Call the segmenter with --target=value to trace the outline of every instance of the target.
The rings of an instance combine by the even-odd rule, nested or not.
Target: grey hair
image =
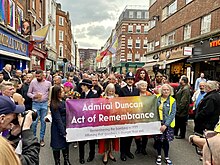
[[[137,88],[141,88],[139,87],[143,84],[149,85],[148,84],[146,81],[142,80],[139,81],[135,84]]]
[[[104,90],[104,95],[107,95],[108,90],[110,89],[114,89],[115,91],[115,87],[113,83],[109,83],[106,87],[105,92]]]
[[[162,96],[162,88],[166,86],[167,87],[170,89],[170,95],[174,95],[174,92],[173,87],[168,84],[164,84],[159,88],[159,92]]]
[[[219,86],[218,87],[218,82],[217,81],[209,80],[208,80],[206,84],[206,86],[208,86],[209,87],[211,91],[216,90],[218,90]]]

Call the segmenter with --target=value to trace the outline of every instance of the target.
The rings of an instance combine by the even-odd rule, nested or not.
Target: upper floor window
[[[141,54],[137,53],[135,55],[135,62],[139,62],[140,60],[140,55]]]
[[[150,0],[150,6],[156,2],[156,0]]]
[[[211,14],[204,16],[201,21],[201,34],[203,34],[209,32],[210,32],[211,28]]]
[[[149,21],[149,29],[150,29],[156,26],[156,20],[153,20]]]
[[[32,8],[35,9],[36,9],[36,4],[35,6],[36,2],[35,0],[32,0]]]
[[[129,11],[129,18],[133,18],[133,11]]]
[[[140,39],[137,39],[135,45],[136,48],[140,48]]]
[[[141,27],[142,26],[138,25],[136,27],[136,33],[141,33]]]
[[[133,54],[129,53],[127,55],[127,62],[132,62],[132,55]]]
[[[133,25],[128,25],[128,32],[131,33],[133,32]]]
[[[61,16],[59,16],[59,24],[60,26],[64,26],[64,18]]]
[[[184,26],[184,40],[191,38],[191,26],[192,25],[188,24]]]
[[[146,39],[144,39],[143,46],[143,48],[147,48],[148,40]]]
[[[150,26],[146,25],[144,27],[144,34],[147,34],[149,29],[149,27]]]
[[[59,31],[59,40],[62,41],[63,41],[64,36],[64,32],[60,30]]]
[[[161,37],[161,47],[162,47],[174,44],[175,42],[175,32],[176,31],[172,32]]]
[[[132,48],[132,39],[128,39],[128,48]]]
[[[43,5],[42,0],[40,0],[39,9],[39,17],[42,18],[42,10],[43,6],[41,5]]]
[[[186,5],[187,4],[191,2],[193,0],[185,0]]]
[[[137,18],[141,18],[141,13],[142,15],[141,11],[137,11]]]
[[[177,0],[174,1],[174,2],[167,6],[162,10],[162,20],[166,19],[167,17],[171,15],[177,11]]]
[[[59,57],[63,57],[63,45],[59,45]]]
[[[144,18],[147,19],[149,18],[149,12],[144,12]]]
[[[154,41],[149,43],[148,44],[148,52],[153,51],[154,51],[155,42]]]

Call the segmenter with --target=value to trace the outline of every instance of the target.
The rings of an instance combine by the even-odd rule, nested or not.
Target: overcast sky
[[[74,40],[76,40],[79,45],[79,48],[95,48],[100,49],[105,43],[110,35],[112,29],[114,29],[119,17],[126,5],[143,5],[148,6],[148,0],[57,0],[58,3],[61,3],[61,9],[65,11],[69,11],[71,19]]]

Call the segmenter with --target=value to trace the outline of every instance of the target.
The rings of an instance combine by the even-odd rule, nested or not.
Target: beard
[[[38,82],[40,82],[44,79],[37,79]]]

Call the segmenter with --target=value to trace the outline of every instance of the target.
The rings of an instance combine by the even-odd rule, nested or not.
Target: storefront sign
[[[215,47],[220,46],[220,40],[217,40],[210,42],[210,47]]]
[[[0,30],[0,49],[14,53],[26,56],[28,55],[28,43],[18,38],[17,38],[11,34],[7,32],[2,30],[1,28]]]
[[[159,127],[160,129],[161,124],[158,117],[157,104],[157,99],[155,95],[151,96],[147,96],[121,97],[108,99],[104,98],[82,99],[66,100],[66,111],[67,115],[66,122],[67,141],[78,141],[96,139],[111,138],[131,136],[145,135],[160,134]]]

